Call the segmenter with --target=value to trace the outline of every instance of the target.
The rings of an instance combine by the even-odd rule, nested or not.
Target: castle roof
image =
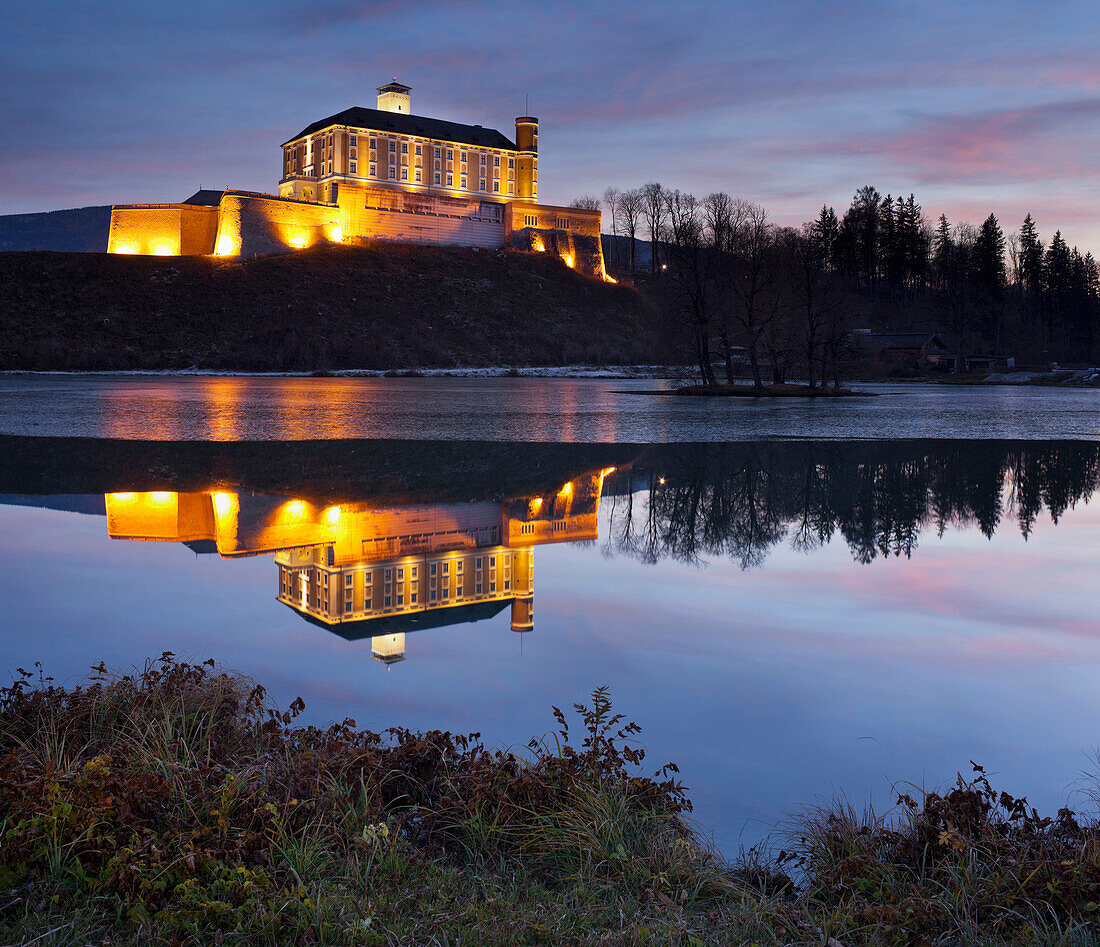
[[[225,190],[200,189],[181,203],[192,205],[209,206],[219,206]]]
[[[500,149],[517,150],[517,146],[498,130],[408,114],[358,107],[353,107],[315,122],[284,143],[285,145],[330,126],[339,125],[379,132],[387,132],[476,146]]]

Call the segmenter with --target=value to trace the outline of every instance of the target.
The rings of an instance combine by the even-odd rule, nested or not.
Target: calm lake
[[[878,396],[837,402],[709,402],[645,396],[664,382],[529,379],[95,378],[0,377],[0,675],[40,662],[59,681],[79,677],[98,661],[125,668],[167,651],[192,659],[215,658],[262,681],[282,705],[302,695],[309,723],[354,717],[359,725],[480,731],[488,743],[518,747],[555,729],[551,713],[608,684],[617,708],[642,726],[648,769],[675,760],[702,822],[726,851],[759,841],[785,813],[834,793],[889,806],[901,781],[936,787],[977,761],[998,776],[994,782],[1047,812],[1087,801],[1074,793],[1100,742],[1095,726],[1100,680],[1100,461],[1100,392],[900,385],[867,388]]]

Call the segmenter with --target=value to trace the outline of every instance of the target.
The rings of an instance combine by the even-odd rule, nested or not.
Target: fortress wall
[[[219,256],[240,255],[247,258],[266,254],[283,253],[312,246],[322,242],[342,242],[344,236],[340,209],[333,205],[308,203],[265,196],[229,192],[222,198],[216,250]]]
[[[372,208],[363,208],[349,211],[348,231],[350,236],[438,245],[451,245],[494,248],[504,247],[504,222],[480,218],[456,217]]]
[[[600,232],[601,211],[548,205],[513,202],[506,205],[505,214],[506,245],[514,249],[538,252],[548,252],[558,256],[571,267],[587,275],[606,279]]]
[[[212,235],[217,218],[217,208],[177,204],[157,205],[116,205],[112,207],[110,231],[107,250],[111,253],[150,255],[179,255],[183,252],[192,253],[210,253],[213,249]]]
[[[180,228],[180,254],[185,255],[204,255],[213,253],[220,215],[218,207],[208,207],[185,205],[181,207]]]

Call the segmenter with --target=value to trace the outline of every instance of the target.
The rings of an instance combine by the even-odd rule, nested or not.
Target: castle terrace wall
[[[183,204],[162,204],[158,205],[114,205],[111,210],[111,219],[107,250],[111,253],[150,255],[180,255],[213,253],[219,215],[218,208]]]
[[[506,205],[505,218],[506,246],[513,249],[537,252],[548,252],[559,257],[571,267],[587,275],[606,279],[600,232],[600,211],[547,205],[511,203]]]
[[[225,191],[218,207],[184,204],[144,205],[117,205],[112,208],[108,252],[165,255],[212,254],[247,258],[307,248],[325,242],[339,243],[352,237],[427,244],[516,249],[554,254],[581,273],[605,279],[598,211],[516,202],[506,203],[420,191],[405,192],[369,187],[344,187],[339,192],[339,204],[311,202],[251,192]]]
[[[340,209],[334,205],[312,203],[279,198],[274,196],[228,191],[221,200],[220,218],[214,252],[222,256],[239,255],[246,258],[306,248],[324,242],[342,242],[345,237]]]

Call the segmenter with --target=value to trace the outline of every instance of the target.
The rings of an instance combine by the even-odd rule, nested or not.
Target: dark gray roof
[[[868,344],[880,346],[884,348],[920,348],[930,344],[934,347],[946,348],[943,341],[938,334],[930,332],[897,332],[895,333],[871,333],[865,336]]]
[[[201,189],[181,203],[193,205],[212,206],[218,206],[225,191],[221,190]]]
[[[312,123],[283,145],[333,125],[339,125],[381,132],[387,132],[492,148],[516,150],[517,146],[497,130],[476,125],[468,125],[402,113],[354,107]]]

